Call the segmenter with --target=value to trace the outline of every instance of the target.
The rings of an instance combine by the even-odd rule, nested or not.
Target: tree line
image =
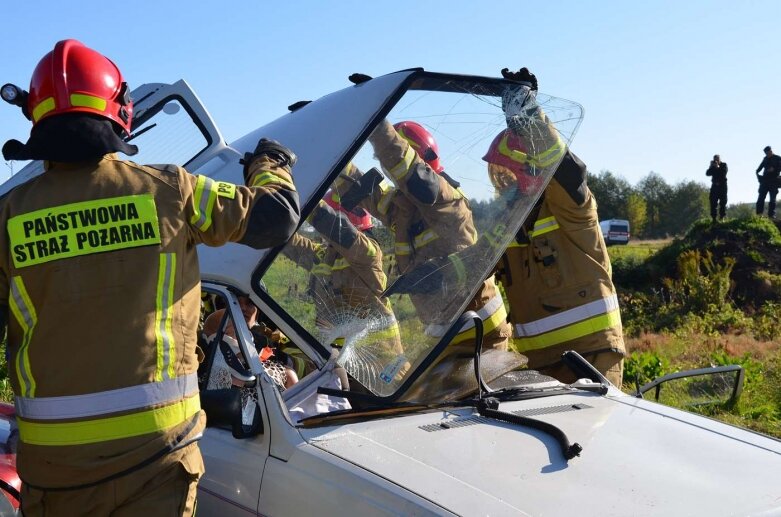
[[[709,187],[694,180],[685,180],[675,184],[670,184],[658,173],[651,171],[635,185],[631,185],[625,178],[608,170],[603,170],[597,174],[589,173],[587,179],[588,185],[597,201],[599,220],[624,219],[630,222],[631,233],[634,238],[652,239],[683,235],[695,221],[708,216],[708,199]],[[494,212],[499,209],[497,204],[484,201],[472,200],[471,205],[478,230],[485,231],[494,219],[502,215]],[[751,215],[751,206],[731,205],[728,209],[728,217]]]
[[[695,221],[704,218],[709,218],[708,186],[693,180],[685,180],[673,185],[667,183],[661,175],[652,171],[637,183],[634,187],[624,178],[608,170],[603,170],[598,174],[589,173],[587,179],[589,187],[597,200],[599,219],[625,219],[629,221],[633,237],[650,239],[684,235]],[[733,219],[748,218],[754,215],[754,203],[731,204],[727,208],[727,217]]]

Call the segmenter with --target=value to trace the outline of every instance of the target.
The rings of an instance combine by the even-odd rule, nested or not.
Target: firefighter
[[[528,366],[565,382],[575,382],[574,376],[560,360],[563,351],[575,350],[585,357],[616,386],[621,387],[625,351],[616,291],[611,278],[611,264],[599,226],[596,202],[586,183],[587,168],[578,157],[566,149],[562,160],[542,196],[514,241],[505,252],[498,266],[498,277],[504,286],[510,307],[510,319],[514,327],[514,348],[529,358]],[[509,128],[497,134],[483,160],[488,163],[489,177],[500,195],[510,190],[520,195],[538,192],[541,180],[537,171],[551,155],[548,151],[558,145],[537,147],[543,151],[535,155],[530,150],[529,135],[524,132],[523,125],[514,123],[511,114],[507,117]],[[506,78],[529,85],[533,92],[537,90],[537,78],[525,68],[513,73],[502,72]]]
[[[343,203],[349,208],[358,202],[386,226],[395,230],[395,256],[399,274],[403,275],[432,259],[451,256],[474,245],[478,239],[468,200],[455,181],[445,173],[434,137],[424,128],[415,122],[407,121],[392,125],[384,119],[369,137],[375,156],[393,183],[393,188],[382,181],[382,174],[373,169],[364,174],[352,164],[348,165],[340,187],[346,190]],[[483,282],[483,286],[467,308],[478,313],[484,322],[484,348],[507,350],[511,329],[506,321],[507,313],[501,296],[491,276]],[[452,305],[460,305],[462,298],[456,295],[435,290],[422,289],[417,292],[408,291],[418,316],[427,325],[425,331],[430,338],[440,339],[448,329],[438,317],[449,314]],[[474,325],[469,323],[450,343],[454,353],[471,353],[475,334]],[[390,292],[402,292],[391,287]]]
[[[315,301],[317,324],[321,339],[328,339],[340,348],[347,336],[339,332],[351,332],[350,326],[356,319],[365,321],[369,326],[371,343],[379,345],[382,355],[374,366],[378,374],[402,352],[400,336],[398,324],[387,300],[382,295],[387,286],[387,279],[383,269],[383,255],[378,242],[369,234],[373,224],[370,214],[358,206],[349,211],[343,208],[337,191],[329,191],[313,212],[309,220],[312,225],[327,242],[320,245],[297,232],[282,252],[297,264],[312,273],[309,290]],[[396,377],[397,371],[390,377]]]
[[[25,515],[191,515],[194,511],[197,482],[204,469],[197,443],[206,420],[199,406],[196,347],[200,289],[196,244],[216,246],[232,241],[262,249],[286,242],[299,222],[298,198],[290,172],[296,156],[280,144],[263,139],[245,158],[245,187],[192,175],[178,166],[144,166],[118,158],[116,151],[131,155],[138,150],[121,139],[130,133],[133,111],[127,83],[113,61],[75,40],[63,40],[41,59],[34,71],[24,111],[34,124],[27,144],[10,140],[3,149],[6,159],[43,159],[46,172],[9,192],[0,205],[0,294],[0,323],[8,328],[9,375],[15,395],[19,437],[17,467],[23,482],[22,505]]]

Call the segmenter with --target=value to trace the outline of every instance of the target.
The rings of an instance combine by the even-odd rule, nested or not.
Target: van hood
[[[468,408],[423,414],[329,428],[301,429],[309,444],[381,476],[459,515],[565,515],[577,510],[578,515],[780,515],[781,507],[781,441],[625,395],[603,397],[591,394],[569,394],[528,401],[503,403],[499,409],[541,419],[560,427],[572,441],[583,445],[581,456],[565,462],[555,441],[547,435],[526,427],[484,419]]]

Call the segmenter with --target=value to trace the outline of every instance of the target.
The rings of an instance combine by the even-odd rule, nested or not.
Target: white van
[[[612,219],[600,222],[600,227],[607,245],[616,244],[628,244],[630,237],[630,229],[629,220]]]

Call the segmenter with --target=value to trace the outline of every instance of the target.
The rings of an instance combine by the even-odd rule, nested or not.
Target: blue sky
[[[542,92],[580,102],[585,107],[585,118],[572,147],[594,173],[607,168],[635,184],[650,171],[656,171],[671,183],[691,179],[706,183],[705,170],[716,152],[729,164],[729,202],[755,201],[757,184],[753,172],[763,156],[762,148],[770,143],[781,155],[781,2],[770,1],[736,2],[672,1],[646,2],[398,1],[391,4],[367,1],[233,2],[138,1],[130,3],[36,1],[33,8],[23,2],[5,2],[0,17],[4,45],[0,45],[0,81],[27,87],[34,65],[60,39],[75,38],[111,57],[121,68],[131,86],[147,82],[171,82],[184,77],[194,88],[229,142],[284,113],[288,105],[300,99],[313,99],[349,85],[346,77],[354,71],[377,75],[417,66],[434,71],[496,76],[501,68],[527,66],[538,76]],[[30,125],[16,108],[0,104],[0,144],[11,138],[26,140]],[[10,174],[9,166],[0,160],[0,181]]]

